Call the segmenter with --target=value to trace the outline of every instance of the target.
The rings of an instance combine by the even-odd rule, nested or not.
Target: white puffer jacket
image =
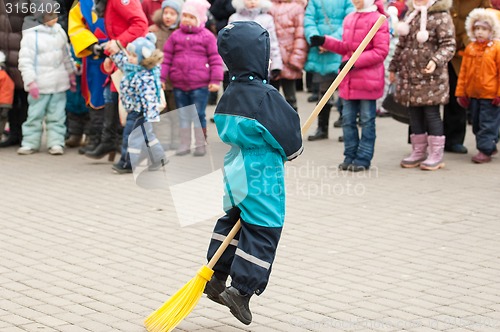
[[[70,54],[68,39],[64,31],[60,25],[56,23],[52,28],[42,24],[35,27],[23,31],[19,55],[19,69],[22,75],[25,90],[29,91],[28,84],[35,80],[41,94],[48,94],[67,91],[70,87],[69,75],[75,71],[75,67]]]

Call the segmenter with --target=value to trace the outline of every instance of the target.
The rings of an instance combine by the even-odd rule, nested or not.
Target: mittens
[[[342,71],[342,70],[345,66],[347,64],[348,60],[345,60],[344,62],[343,60],[339,66],[339,72]],[[350,68],[353,69],[354,69],[354,65]]]
[[[69,75],[70,83],[70,91],[74,93],[75,92],[77,91],[76,84],[76,75],[73,73]]]
[[[466,109],[468,108],[470,103],[470,99],[466,97],[457,97],[457,103],[462,107]]]
[[[94,57],[102,58],[106,57],[105,53],[104,52],[104,46],[100,44],[96,43],[94,43],[88,48],[92,53]]]
[[[311,47],[320,46],[324,44],[325,40],[325,36],[324,36],[315,35],[310,37],[310,43]]]
[[[29,84],[28,85],[29,90],[29,94],[32,98],[37,99],[38,99],[40,95],[38,86],[36,82],[34,81]]]
[[[272,69],[270,76],[271,80],[277,80],[280,74],[281,74],[281,70],[279,69],[274,69],[273,71]]]
[[[495,107],[499,107],[500,105],[500,97],[499,96],[495,97],[492,101],[492,105],[497,106]]]

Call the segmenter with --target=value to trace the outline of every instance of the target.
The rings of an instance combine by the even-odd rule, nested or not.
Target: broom
[[[166,302],[158,309],[152,313],[145,319],[144,324],[147,330],[151,332],[168,332],[173,330],[195,307],[202,295],[207,282],[210,280],[213,274],[213,268],[241,227],[241,223],[239,220],[233,227],[212,258],[209,262],[198,270],[197,275],[193,278],[179,290]],[[301,129],[302,135],[307,133],[312,123],[353,65],[375,34],[385,21],[386,17],[381,15],[369,32],[358,47],[337,77],[323,96]]]

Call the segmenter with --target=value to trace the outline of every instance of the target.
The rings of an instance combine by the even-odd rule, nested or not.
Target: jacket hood
[[[236,12],[240,13],[245,10],[247,10],[244,3],[244,0],[232,0],[232,5],[236,11]],[[268,12],[269,10],[272,6],[272,2],[269,0],[260,0],[259,7],[257,8],[260,8],[262,12]]]
[[[44,33],[54,34],[57,33],[61,33],[66,34],[59,23],[54,24],[52,27],[47,26],[43,24],[41,24],[35,19],[31,16],[28,16],[24,18],[23,27],[22,33],[28,33],[32,31],[36,31]]]
[[[437,0],[429,7],[428,12],[434,12],[450,10],[452,6],[453,0]],[[409,0],[408,3],[409,11],[415,10],[414,9],[413,0]]]
[[[218,51],[228,68],[231,77],[230,80],[240,80],[244,78],[249,78],[250,80],[257,79],[263,81],[267,80],[270,55],[270,41],[268,31],[259,24],[253,21],[242,21],[230,23],[219,32],[217,41]]]
[[[467,34],[471,41],[476,41],[473,31],[474,24],[478,21],[483,21],[487,23],[491,28],[492,32],[489,40],[500,39],[500,27],[496,17],[492,9],[476,8],[470,12],[466,19],[465,23],[465,27]]]

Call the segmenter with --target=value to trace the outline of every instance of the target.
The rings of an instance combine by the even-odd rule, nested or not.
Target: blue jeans
[[[188,91],[184,91],[180,89],[174,88],[173,91],[176,102],[176,106],[178,107],[179,120],[179,124],[180,128],[191,128],[191,123],[194,122],[194,127],[196,128],[201,126],[201,128],[206,128],[206,105],[207,107],[209,93],[208,88],[200,88]],[[195,104],[198,119],[192,117],[192,112],[182,110],[182,108]]]
[[[121,156],[119,162],[123,168],[132,168],[130,160],[130,156],[128,152],[128,143],[129,137],[133,130],[145,122],[142,113],[133,111],[128,113],[123,131],[121,151]]]
[[[342,124],[344,140],[344,162],[348,164],[353,164],[365,167],[369,167],[373,158],[376,133],[375,129],[376,107],[376,100],[343,100],[342,119]],[[357,119],[359,113],[361,128],[362,130],[360,139],[357,124]]]
[[[477,99],[471,98],[470,106],[470,110],[472,114],[472,126],[473,132],[476,138],[476,146],[478,150],[489,156],[497,149],[496,145],[498,141],[498,137],[500,125],[500,108],[491,104],[492,100],[490,99]]]

